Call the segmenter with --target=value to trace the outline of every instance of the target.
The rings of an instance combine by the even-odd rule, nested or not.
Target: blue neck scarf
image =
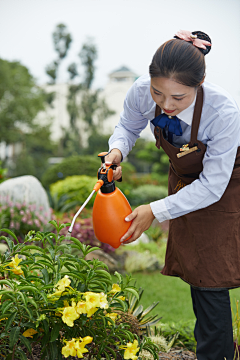
[[[168,140],[171,144],[173,139],[173,134],[180,136],[182,135],[182,130],[181,126],[180,121],[176,116],[171,116],[170,118],[164,113],[162,113],[152,120],[151,121],[154,126],[158,126],[162,129],[166,129],[167,127],[168,133]]]

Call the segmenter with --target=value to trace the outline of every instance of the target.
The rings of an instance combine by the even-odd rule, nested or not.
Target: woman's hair
[[[195,87],[199,86],[204,79],[206,66],[204,57],[210,50],[212,46],[206,46],[206,49],[202,49],[195,46],[190,42],[182,40],[175,36],[175,39],[169,40],[159,47],[153,57],[152,62],[149,67],[149,70],[151,78],[157,77],[174,78],[178,82],[186,86]],[[211,42],[210,36],[200,31],[196,31],[191,33],[198,36],[197,38]]]

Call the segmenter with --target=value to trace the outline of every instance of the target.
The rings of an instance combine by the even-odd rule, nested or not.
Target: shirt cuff
[[[109,145],[109,151],[110,151],[115,148],[121,151],[122,155],[122,160],[127,157],[128,153],[126,150],[126,149],[123,143],[119,141],[114,141],[116,142],[111,143],[111,145]]]
[[[168,220],[172,219],[172,218],[168,210],[167,209],[164,199],[163,199],[150,203],[151,211],[152,209],[153,214],[160,223],[166,220]]]

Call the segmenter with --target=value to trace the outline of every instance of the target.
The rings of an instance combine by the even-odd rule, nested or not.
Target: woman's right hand
[[[116,170],[113,171],[113,180],[117,180],[121,178],[122,176],[122,169],[120,165],[121,163],[122,158],[122,154],[121,151],[115,148],[116,149],[112,149],[110,153],[105,157],[105,161],[106,165],[114,164],[118,165],[117,166]]]

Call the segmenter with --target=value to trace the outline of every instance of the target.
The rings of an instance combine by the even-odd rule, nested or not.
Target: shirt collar
[[[185,109],[177,115],[177,119],[178,118],[184,122],[188,125],[191,126],[193,117],[194,110],[196,99],[196,95],[195,98],[191,105],[187,108]]]

